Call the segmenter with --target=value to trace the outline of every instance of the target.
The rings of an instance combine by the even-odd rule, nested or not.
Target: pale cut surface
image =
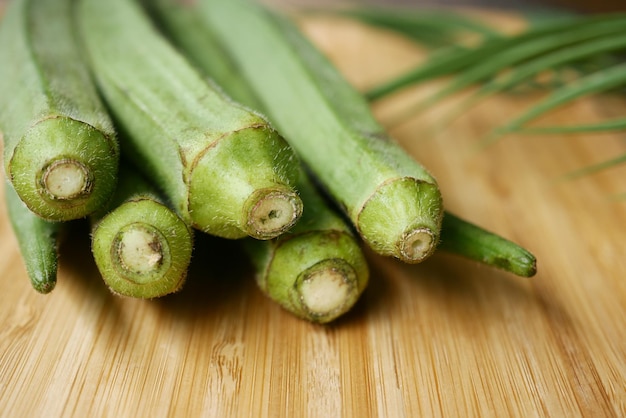
[[[79,162],[66,159],[55,161],[55,162],[48,166],[45,171],[43,177],[46,192],[50,194],[54,199],[65,200],[74,198],[88,191],[89,187],[89,178],[86,167]]]
[[[158,236],[152,231],[141,225],[134,224],[127,227],[120,234],[119,241],[117,245],[118,256],[123,268],[131,272],[142,274],[148,274],[153,271],[157,270],[163,257],[162,250],[162,246]]]
[[[344,276],[341,272],[329,268],[325,268],[314,272],[302,282],[299,288],[299,293],[303,304],[312,314],[324,314],[329,313],[339,308],[344,305],[354,287],[347,283]]]

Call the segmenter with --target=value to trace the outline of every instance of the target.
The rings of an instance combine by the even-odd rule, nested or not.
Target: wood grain
[[[89,254],[87,225],[78,221],[61,247],[61,269],[57,288],[46,297],[31,290],[3,206],[0,210],[0,411],[1,417],[172,417],[505,417],[626,417],[626,201],[612,201],[611,195],[626,192],[625,165],[569,182],[554,181],[564,173],[626,152],[625,134],[510,137],[478,153],[471,148],[491,128],[525,108],[537,98],[519,95],[490,98],[437,134],[431,130],[445,105],[390,131],[394,136],[438,177],[448,209],[524,245],[537,255],[539,272],[533,279],[523,279],[445,254],[437,254],[420,265],[411,266],[367,252],[372,272],[371,284],[354,310],[335,324],[321,327],[298,320],[267,300],[256,288],[250,271],[235,243],[200,237],[187,285],[180,293],[154,302],[113,297],[104,285]],[[418,62],[423,51],[394,36],[347,21],[312,19],[303,22],[307,32],[358,88],[364,88]],[[626,112],[624,100],[610,97],[584,101],[552,115],[550,122],[590,120]],[[416,89],[376,105],[375,110],[382,122],[421,93]]]

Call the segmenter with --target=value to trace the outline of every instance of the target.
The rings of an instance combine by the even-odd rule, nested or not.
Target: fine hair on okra
[[[112,292],[119,295],[137,298],[156,298],[175,292],[181,288],[187,276],[187,271],[191,260],[193,244],[193,230],[168,205],[154,186],[144,179],[129,164],[121,166],[119,185],[110,208],[92,215],[92,230],[91,243],[93,256],[103,279]]]
[[[5,180],[4,194],[8,218],[17,241],[23,263],[32,286],[38,292],[46,294],[52,291],[56,285],[58,269],[58,243],[61,230],[66,224],[60,222],[53,222],[45,220],[30,211],[17,194],[9,182]]]
[[[294,315],[312,322],[326,323],[334,320],[351,309],[367,285],[369,277],[369,269],[358,239],[349,225],[327,202],[319,193],[303,168],[299,176],[298,188],[304,205],[303,216],[293,229],[275,239],[263,241],[247,239],[241,242],[254,267],[256,282],[261,290],[272,300]],[[254,109],[259,109],[260,105],[252,91],[238,76],[238,72],[230,58],[213,39],[211,33],[193,10],[181,7],[168,0],[147,3],[153,17],[169,38],[189,56],[190,60],[216,82],[234,99]]]
[[[75,33],[72,15],[73,0],[14,0],[9,3],[0,25],[0,123],[4,144],[4,167],[6,176],[19,196],[32,211],[43,218],[55,221],[65,221],[84,217],[106,204],[115,189],[119,152],[113,125],[95,87]]]
[[[264,117],[232,101],[197,71],[155,28],[139,4],[131,0],[80,0],[77,15],[93,71],[103,94],[111,109],[118,127],[125,139],[121,142],[122,150],[164,193],[184,220],[195,228],[216,236],[235,239],[250,236],[260,239],[270,239],[291,228],[301,216],[302,204],[295,188],[298,172],[297,158],[293,150]]]
[[[349,217],[364,240],[374,251],[412,263],[420,262],[433,253],[438,243],[443,212],[442,196],[435,180],[425,168],[403,150],[374,118],[367,102],[339,73],[329,61],[290,23],[257,3],[239,0],[204,0],[199,2],[201,13],[232,57],[263,105],[263,109],[329,194]]]
[[[228,53],[216,39],[212,29],[196,10],[197,6],[184,5],[174,0],[157,0],[144,3],[161,29],[189,58],[199,68],[211,77],[231,95],[234,99],[255,109],[263,110],[262,105],[241,76],[240,71]],[[442,239],[437,249],[451,253],[526,277],[534,275],[536,271],[535,257],[525,249],[510,241],[445,211],[441,233]],[[306,195],[303,195],[305,206],[307,206]]]

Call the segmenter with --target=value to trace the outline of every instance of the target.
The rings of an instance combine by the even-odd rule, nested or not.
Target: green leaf
[[[604,22],[591,21],[585,24],[581,23],[575,27],[555,33],[537,37],[532,37],[520,41],[522,35],[508,39],[508,47],[491,52],[488,56],[483,59],[471,62],[467,69],[459,73],[453,80],[440,90],[398,115],[394,120],[394,124],[401,122],[433,106],[445,98],[477,83],[484,83],[495,78],[504,71],[510,68],[515,69],[517,65],[523,65],[533,59],[537,60],[541,58],[550,60],[553,54],[559,53],[562,49],[590,39],[622,35],[626,26],[626,17]],[[514,79],[514,81],[506,84],[509,88],[517,84],[521,79]]]
[[[626,118],[618,118],[597,123],[582,125],[549,126],[545,126],[521,128],[516,131],[516,133],[527,134],[577,134],[597,132],[605,132],[626,130]]]
[[[469,80],[461,83],[465,86],[474,82],[489,79],[489,74],[483,74],[488,68],[493,75],[512,63],[521,62],[532,57],[571,44],[577,40],[582,40],[608,33],[619,33],[626,24],[626,15],[620,14],[580,17],[572,17],[560,19],[550,24],[544,24],[516,35],[506,37],[490,38],[474,48],[462,48],[454,47],[432,57],[412,70],[366,92],[366,96],[371,100],[377,100],[401,89],[422,82],[460,72],[468,67],[471,71],[477,65],[480,69],[466,76]],[[505,54],[496,66],[491,60],[501,53]],[[516,56],[510,51],[515,48]]]
[[[618,36],[612,34],[595,39],[588,40],[538,57],[511,69],[511,71],[503,76],[485,84],[455,107],[438,125],[443,126],[449,125],[452,121],[482,100],[494,94],[512,89],[524,83],[530,84],[536,77],[547,72],[555,72],[569,64],[583,61],[589,61],[596,57],[607,57],[607,53],[622,53],[626,51],[626,33]],[[555,133],[612,130],[623,129],[623,121],[619,120],[594,125],[575,127],[562,127],[540,128],[540,133]],[[554,84],[558,84],[558,72],[552,80]],[[617,60],[616,55],[611,60],[614,64]],[[568,83],[565,79],[562,84]]]
[[[604,92],[621,87],[626,86],[626,64],[619,64],[597,72],[587,76],[569,85],[562,87],[518,117],[501,127],[497,129],[482,142],[482,146],[494,142],[503,135],[521,130],[526,124],[535,119],[556,108],[571,102],[576,99],[589,95]]]
[[[581,177],[585,176],[614,167],[620,164],[626,163],[626,154],[621,155],[621,156],[589,166],[570,172],[564,175],[562,179],[567,180],[575,179]]]
[[[503,36],[500,32],[479,21],[451,11],[403,9],[395,8],[364,7],[345,11],[340,14],[361,20],[371,25],[393,30],[418,42],[431,47],[449,46],[464,35],[476,35],[486,38],[499,37]]]

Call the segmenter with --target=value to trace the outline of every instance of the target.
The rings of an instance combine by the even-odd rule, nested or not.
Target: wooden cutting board
[[[555,181],[566,172],[626,153],[625,134],[562,136],[510,136],[478,153],[472,146],[493,127],[523,110],[538,97],[520,94],[498,96],[481,104],[442,130],[432,133],[445,104],[390,131],[400,143],[438,177],[448,209],[529,248],[538,257],[538,275],[527,280],[439,252],[421,265],[412,266],[368,253],[372,274],[370,286],[351,314],[329,326],[313,325],[296,319],[266,299],[255,286],[249,269],[235,243],[200,238],[186,288],[179,294],[150,302],[113,297],[104,285],[90,257],[87,227],[78,222],[61,248],[61,267],[57,288],[47,296],[31,290],[2,204],[0,211],[0,416],[5,417],[230,417],[466,417],[471,416],[608,417],[626,416],[626,200],[614,200],[613,195],[626,192],[626,164],[572,181]],[[358,88],[368,87],[417,63],[424,55],[422,50],[395,36],[341,20],[306,20],[305,30]],[[609,97],[582,101],[550,116],[547,122],[590,121],[626,113],[624,100]],[[375,113],[384,123],[421,93],[418,88],[376,105]]]

